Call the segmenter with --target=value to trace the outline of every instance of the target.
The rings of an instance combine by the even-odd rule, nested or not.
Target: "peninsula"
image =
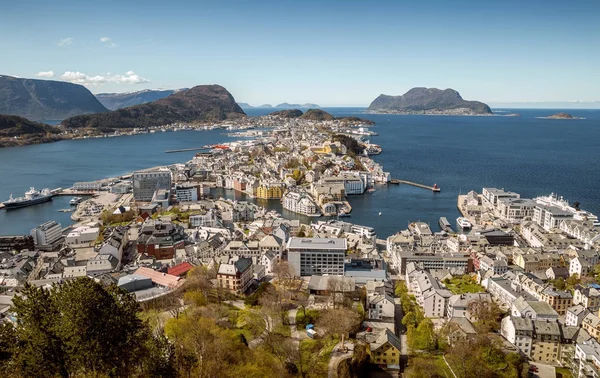
[[[246,116],[242,109],[235,101],[233,97],[224,87],[217,85],[200,85],[187,90],[181,91],[162,99],[149,103],[133,106],[102,114],[83,115],[69,118],[63,121],[61,125],[68,129],[98,129],[105,132],[111,132],[116,129],[139,128],[165,125],[180,122],[209,122],[242,117]]]
[[[410,90],[403,95],[399,96],[391,96],[382,94],[373,101],[368,108],[367,111],[371,113],[395,114],[418,115],[492,115],[492,111],[487,104],[477,101],[465,101],[456,90],[450,89],[441,90],[436,88],[429,88],[417,87]]]

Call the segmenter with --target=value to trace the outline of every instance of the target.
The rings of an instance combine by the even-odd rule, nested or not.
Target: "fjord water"
[[[456,198],[458,194],[491,186],[519,192],[525,198],[557,192],[571,202],[579,201],[584,209],[600,214],[600,110],[568,110],[572,115],[585,118],[578,120],[557,120],[536,118],[554,114],[560,110],[522,109],[507,111],[519,113],[521,117],[405,116],[364,114],[364,108],[325,108],[335,116],[352,115],[368,118],[377,123],[373,128],[379,135],[371,138],[371,142],[382,146],[383,154],[374,157],[393,177],[442,187],[441,194],[403,185],[378,186],[375,193],[349,197],[354,210],[349,221],[375,227],[379,236],[383,238],[405,228],[410,221],[426,221],[436,231],[438,217],[445,216],[452,222],[457,217]],[[198,147],[203,145],[233,140],[224,135],[223,130],[157,133],[120,137],[57,142],[49,144],[0,149],[0,200],[6,200],[10,194],[20,195],[31,186],[53,188],[70,186],[77,181],[88,181],[125,174],[138,169],[187,161],[193,156],[193,152],[165,154],[164,150]],[[57,209],[68,208],[69,197],[55,197],[52,202],[14,211],[0,211],[0,234],[22,234],[46,220],[57,220],[65,226],[70,224],[70,213],[59,213]],[[267,114],[274,109],[253,109],[246,111],[249,115]],[[279,201],[268,201],[268,207],[281,211]],[[229,197],[246,198],[230,191],[222,192]],[[284,211],[284,216],[294,216]]]

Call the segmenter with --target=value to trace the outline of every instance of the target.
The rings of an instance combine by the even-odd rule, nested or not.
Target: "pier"
[[[175,153],[182,152],[197,151],[210,149],[210,147],[208,147],[204,146],[206,147],[190,148],[183,149],[169,150],[165,150],[165,153]]]
[[[436,185],[438,184],[434,184],[434,186],[430,186],[409,181],[396,179],[393,179],[389,181],[392,184],[397,184],[395,185],[404,184],[409,185],[421,188],[430,190],[434,192],[439,192],[442,190]]]

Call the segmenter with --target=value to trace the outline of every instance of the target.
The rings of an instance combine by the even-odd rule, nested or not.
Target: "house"
[[[452,295],[450,291],[442,287],[438,280],[429,272],[421,270],[416,270],[409,274],[409,280],[407,284],[409,291],[414,293],[417,302],[423,310],[425,317],[431,317],[442,318],[445,316],[448,304],[448,301]]]
[[[140,255],[143,254],[159,259],[172,259],[175,255],[175,249],[184,249],[185,239],[185,234],[182,227],[169,222],[165,222],[148,219],[140,229],[137,241],[137,251]]]
[[[386,329],[381,331],[377,338],[374,342],[369,343],[368,353],[370,356],[370,361],[375,364],[389,368],[399,368],[400,364],[400,358],[401,350],[400,339],[388,329]]]
[[[133,273],[151,279],[154,285],[165,288],[172,289],[176,288],[180,283],[181,278],[176,276],[171,275],[166,273],[159,272],[149,268],[145,267],[140,267]]]
[[[194,267],[193,265],[188,262],[184,262],[179,264],[172,267],[168,268],[167,272],[168,274],[180,277],[185,277],[189,271],[193,269]]]
[[[600,340],[600,318],[592,313],[588,313],[584,318],[581,323],[582,328],[588,332],[595,340]]]
[[[465,317],[454,317],[449,320],[447,324],[448,330],[448,344],[452,345],[459,341],[467,340],[469,338],[475,336],[477,332],[470,321]]]
[[[107,254],[98,254],[98,255],[88,260],[86,264],[87,270],[87,274],[91,276],[96,276],[105,273],[111,272],[117,269],[120,263],[113,255]]]
[[[238,260],[230,264],[220,264],[217,274],[217,279],[220,286],[221,287],[233,293],[242,294],[246,292],[250,285],[253,277],[252,262],[251,258],[239,258]]]
[[[594,267],[593,263],[583,258],[579,257],[576,257],[571,260],[569,267],[569,274],[572,276],[576,274],[580,277],[586,276],[593,272]]]
[[[565,279],[569,277],[569,269],[566,267],[549,267],[545,272],[546,276],[548,280],[554,280],[560,278],[561,278]]]
[[[395,313],[395,305],[394,298],[390,295],[386,293],[382,294],[377,293],[373,293],[368,295],[366,299],[366,303],[367,315],[368,319],[372,319],[379,320],[383,318],[393,318]]]
[[[566,312],[565,325],[570,326],[580,326],[583,320],[590,312],[590,311],[580,304],[578,304],[568,308]]]
[[[520,297],[512,303],[511,310],[511,315],[515,317],[529,318],[534,319],[547,319],[554,320],[558,319],[559,315],[548,303],[541,301],[528,301],[523,298],[524,297]]]
[[[484,301],[491,302],[491,295],[488,293],[466,293],[462,294],[454,295],[449,298],[446,314],[446,317],[451,318],[470,318],[469,309],[469,304],[476,301]]]
[[[524,318],[512,316],[507,316],[501,320],[501,334],[504,338],[517,347],[525,356],[530,357],[533,343],[533,335],[534,331],[533,320],[529,318]]]
[[[581,285],[576,285],[573,292],[573,305],[581,304],[585,308],[593,312],[597,311],[600,307],[600,291],[593,287],[585,287]]]
[[[543,290],[540,294],[540,300],[545,302],[549,304],[559,315],[564,315],[569,307],[573,306],[573,297],[571,293],[567,291],[561,291],[550,288]]]

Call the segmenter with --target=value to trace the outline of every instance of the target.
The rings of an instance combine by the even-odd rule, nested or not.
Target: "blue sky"
[[[507,0],[503,1],[424,0],[418,1],[225,1],[36,1],[4,1],[0,13],[0,49],[9,59],[0,59],[0,74],[68,80],[84,84],[94,92],[120,92],[154,88],[176,88],[215,83],[225,86],[238,101],[254,104],[286,102],[313,102],[323,105],[368,105],[379,93],[400,94],[415,86],[455,88],[466,98],[491,103],[557,101],[600,101],[600,1]]]

